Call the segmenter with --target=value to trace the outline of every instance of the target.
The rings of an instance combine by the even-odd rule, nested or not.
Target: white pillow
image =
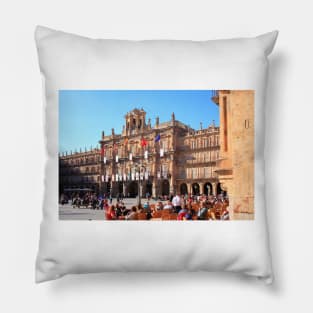
[[[268,284],[273,280],[266,219],[264,187],[264,112],[268,65],[268,57],[274,46],[277,36],[277,31],[252,38],[207,41],[201,42],[191,41],[157,40],[138,41],[90,39],[38,26],[35,33],[46,103],[46,130],[48,158],[45,175],[45,191],[39,249],[36,265],[36,283],[59,278],[66,274],[113,271],[227,271],[238,272],[264,279]],[[223,182],[222,186],[228,193],[230,204],[229,209],[231,221],[115,221],[59,220],[59,139],[58,135],[59,115],[59,90],[217,90],[215,101],[219,103],[220,110],[229,110],[221,115],[220,142],[220,160],[216,164],[217,181]],[[222,126],[226,117],[228,127]]]

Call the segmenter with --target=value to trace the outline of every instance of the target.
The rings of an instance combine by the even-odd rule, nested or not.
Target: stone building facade
[[[90,191],[99,192],[101,163],[100,152],[99,148],[90,149],[90,150],[85,149],[85,151],[80,150],[79,152],[75,151],[76,152],[65,153],[59,156],[59,190],[60,194],[66,192],[64,193],[69,193],[80,190],[83,191]]]
[[[101,192],[121,193],[125,195],[134,196],[138,195],[138,186],[143,197],[148,193],[154,197],[178,193],[187,194],[215,193],[219,187],[215,172],[217,160],[219,156],[219,128],[213,125],[199,130],[194,130],[176,119],[173,112],[170,121],[160,123],[158,116],[153,127],[150,119],[146,122],[146,112],[142,109],[135,109],[125,115],[125,123],[121,134],[116,134],[113,128],[110,135],[105,136],[104,132],[99,142],[103,153],[101,165]],[[142,145],[142,139],[147,145]]]
[[[219,90],[213,98],[213,100],[219,106],[220,118],[220,156],[217,162],[217,168],[216,173],[223,189],[228,193],[230,201],[230,213],[232,219],[254,219],[254,166],[255,162],[254,145],[254,136],[255,132],[254,125],[254,90]]]
[[[215,194],[221,191],[216,172],[216,162],[219,157],[219,128],[213,124],[196,130],[175,119],[173,112],[169,121],[160,123],[158,116],[153,126],[150,119],[146,120],[146,112],[142,109],[135,109],[125,115],[125,120],[123,128],[120,134],[115,133],[114,128],[108,136],[103,133],[99,141],[100,147],[93,150],[60,155],[60,192],[82,189],[91,189],[98,193],[110,193],[114,196],[120,193],[132,197],[137,196],[139,191],[144,198],[148,193],[154,197],[178,193],[185,194]]]

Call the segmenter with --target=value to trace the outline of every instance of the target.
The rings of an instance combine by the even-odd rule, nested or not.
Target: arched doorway
[[[185,195],[188,194],[188,190],[187,185],[186,183],[182,183],[180,186],[180,193],[181,195]]]
[[[213,188],[211,183],[210,182],[206,182],[204,185],[204,193],[205,195],[209,195],[213,194]]]
[[[118,187],[118,191],[121,195],[123,192],[123,182],[119,182]]]
[[[131,197],[137,197],[138,193],[138,183],[136,181],[132,181],[132,183],[131,181],[128,187],[128,196]]]
[[[166,179],[162,181],[162,195],[165,196],[169,196],[170,192],[170,190],[169,181]]]
[[[108,196],[112,191],[112,183],[110,179],[109,182],[106,183],[106,192]]]
[[[146,182],[144,190],[144,196],[147,196],[148,192],[151,198],[152,195],[152,188],[153,184],[149,181],[147,182]]]
[[[193,195],[200,195],[200,187],[198,183],[194,183],[193,185],[192,183],[192,191]]]
[[[221,183],[218,183],[216,187],[216,195],[223,194],[224,193],[221,187]]]

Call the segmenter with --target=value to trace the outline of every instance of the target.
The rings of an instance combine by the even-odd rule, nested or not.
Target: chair
[[[171,213],[170,216],[170,218],[168,219],[173,220],[177,220],[178,214],[176,213]]]
[[[162,212],[160,211],[155,211],[152,216],[154,218],[161,218],[162,216]]]
[[[170,214],[170,210],[165,209],[167,210],[162,210],[161,213],[162,217],[165,216],[171,215]]]
[[[147,220],[147,216],[146,213],[138,213],[137,217],[138,215],[138,220]]]

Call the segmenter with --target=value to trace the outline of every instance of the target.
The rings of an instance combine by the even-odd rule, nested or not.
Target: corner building
[[[227,191],[230,201],[230,215],[231,219],[246,219],[250,220],[254,219],[255,209],[255,203],[254,199],[255,195],[255,174],[254,172],[255,162],[262,162],[262,158],[255,160],[255,147],[254,142],[255,138],[254,115],[254,90],[218,90],[212,100],[219,106],[220,118],[220,157],[217,162],[216,174],[217,174],[223,190]],[[257,154],[262,155],[261,150]]]

